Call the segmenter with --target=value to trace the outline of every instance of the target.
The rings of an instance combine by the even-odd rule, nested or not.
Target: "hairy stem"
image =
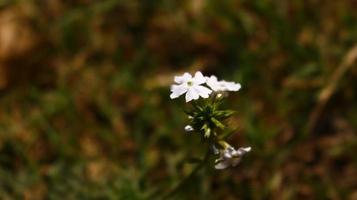
[[[188,176],[183,179],[172,189],[165,194],[162,198],[162,200],[168,199],[174,195],[181,190],[182,187],[194,177],[194,175],[198,173],[207,162],[209,158],[210,153],[208,150],[204,158],[192,171]]]

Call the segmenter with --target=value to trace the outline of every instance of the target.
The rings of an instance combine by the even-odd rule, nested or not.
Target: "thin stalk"
[[[181,190],[182,187],[186,185],[186,183],[190,181],[194,175],[198,173],[207,162],[209,158],[210,153],[208,150],[204,158],[192,171],[189,175],[180,181],[180,183],[178,183],[178,185],[165,194],[162,199],[163,200],[167,199],[171,197]]]

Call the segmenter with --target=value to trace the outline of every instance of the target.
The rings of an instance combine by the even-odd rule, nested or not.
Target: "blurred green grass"
[[[357,3],[352,0],[329,1],[311,0],[306,1],[240,0],[204,0],[184,1],[116,0],[94,1],[89,0],[59,1],[18,0],[14,1],[0,1],[0,199],[156,199],[191,171],[193,166],[182,162],[184,158],[201,156],[204,151],[197,137],[185,134],[183,130],[186,120],[182,111],[183,102],[169,100],[169,86],[174,75],[187,71],[201,70],[206,74],[214,74],[225,79],[240,82],[244,88],[238,93],[231,96],[227,103],[239,113],[230,123],[238,129],[232,143],[238,145],[251,145],[253,150],[238,167],[218,172],[208,168],[201,173],[178,195],[177,199],[357,199],[357,147],[356,132],[357,124],[356,83],[357,67],[351,67],[338,82],[336,90],[326,105],[311,132],[307,131],[307,124],[318,103],[318,94],[330,83],[331,78],[349,50],[357,43]]]

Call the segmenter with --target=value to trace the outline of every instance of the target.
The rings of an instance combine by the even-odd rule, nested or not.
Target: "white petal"
[[[186,72],[187,73],[185,73],[181,76],[176,76],[174,77],[174,81],[179,84],[181,84],[187,82],[192,79],[192,75]]]
[[[234,152],[235,151],[234,147],[230,146],[228,146],[225,151],[229,152],[230,153]]]
[[[240,90],[241,86],[239,83],[231,82],[226,82],[226,86],[229,91],[236,91]]]
[[[222,170],[220,169],[224,169],[230,166],[230,162],[227,160],[223,161],[222,161],[218,163],[215,165],[215,169]]]
[[[216,91],[216,87],[214,83],[213,85],[213,83],[208,81],[206,84],[214,91]]]
[[[241,156],[240,152],[239,151],[235,151],[231,153],[233,157],[237,157]]]
[[[186,132],[192,132],[194,130],[192,126],[190,125],[186,125],[184,129],[185,129]]]
[[[219,91],[220,89],[220,82],[218,82],[217,77],[216,77],[212,75],[207,81],[206,84],[214,91]]]
[[[186,94],[185,99],[186,97],[186,102],[188,102],[192,100],[195,100],[199,98],[199,94],[195,91],[195,89],[191,87],[192,88],[189,88]]]
[[[206,77],[206,78],[207,81],[205,82],[210,83],[217,83],[218,81],[217,77],[213,75],[209,76],[211,77]]]
[[[241,156],[249,152],[250,150],[251,152],[251,147],[247,147],[245,148],[239,148],[237,151],[240,156]]]
[[[171,88],[171,92],[172,92],[170,96],[171,100],[172,99],[176,98],[180,96],[186,92],[187,92],[187,87],[186,87],[182,85],[172,85]]]
[[[226,159],[231,159],[232,158],[232,154],[230,152],[226,152],[223,154],[223,158]]]
[[[199,95],[200,96],[204,98],[208,98],[212,91],[209,89],[203,86],[202,86],[198,85],[200,86],[195,86],[194,88],[195,90]]]
[[[193,77],[193,82],[198,85],[202,84],[206,82],[206,79],[200,71],[198,71],[197,73],[196,71],[194,78]]]

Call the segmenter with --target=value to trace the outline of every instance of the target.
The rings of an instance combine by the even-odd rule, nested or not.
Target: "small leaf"
[[[205,138],[209,138],[211,133],[211,129],[209,128],[205,131],[204,136]]]
[[[225,128],[224,124],[223,124],[215,118],[213,117],[212,116],[211,120],[215,125],[216,126],[223,130]]]
[[[214,114],[215,117],[219,119],[226,119],[230,117],[234,114],[235,114],[235,111],[231,110],[225,110],[223,111],[216,111]]]
[[[204,131],[204,137],[206,138],[210,137],[211,131],[211,129],[206,125],[208,124],[204,124],[201,129],[202,130]]]
[[[198,120],[204,120],[204,117],[202,116],[197,117]]]
[[[198,102],[193,101],[192,104],[195,109],[202,112],[203,110],[202,106],[197,103]]]

